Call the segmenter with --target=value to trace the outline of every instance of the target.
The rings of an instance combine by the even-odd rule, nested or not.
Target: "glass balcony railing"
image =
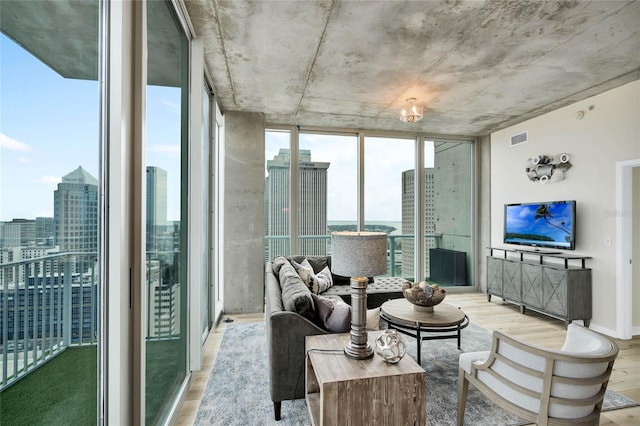
[[[98,300],[97,259],[95,253],[73,253],[68,252],[36,258],[0,264],[0,391],[10,385],[71,346],[93,345],[97,344]]]
[[[0,264],[0,392],[70,347],[95,346],[98,338],[99,284],[96,253],[76,253],[66,252],[36,258]],[[146,266],[147,306],[147,340],[166,341],[179,338],[180,318],[179,304],[180,284],[176,274],[178,251],[148,252]]]
[[[404,234],[393,235],[389,234],[387,238],[388,240],[388,259],[387,276],[396,276],[403,277],[407,279],[413,279],[414,263],[414,235]],[[331,235],[304,235],[300,237],[300,253],[309,256],[314,256],[331,255]],[[264,250],[265,256],[264,260],[267,261],[279,256],[286,256],[290,255],[289,236],[283,235],[281,236],[265,236],[265,245]],[[441,246],[442,234],[430,233],[424,235],[425,239],[425,247],[430,248],[437,248]]]

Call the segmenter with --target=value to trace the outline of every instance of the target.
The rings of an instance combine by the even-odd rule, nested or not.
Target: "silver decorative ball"
[[[406,345],[401,335],[396,330],[390,329],[386,329],[376,340],[376,353],[382,357],[385,362],[390,363],[396,363],[400,361],[406,353]]]

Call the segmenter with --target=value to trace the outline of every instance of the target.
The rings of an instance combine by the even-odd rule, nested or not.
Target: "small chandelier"
[[[411,123],[417,122],[423,118],[423,106],[415,104],[417,98],[407,98],[406,101],[406,106],[402,110],[400,116],[400,120],[404,122]]]

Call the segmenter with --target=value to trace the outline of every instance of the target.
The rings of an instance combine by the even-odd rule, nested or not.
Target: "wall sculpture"
[[[565,171],[572,167],[571,166],[569,154],[563,153],[557,156],[540,155],[534,156],[528,159],[525,171],[530,181],[535,182],[539,182],[543,184],[550,182],[555,182],[564,179]]]

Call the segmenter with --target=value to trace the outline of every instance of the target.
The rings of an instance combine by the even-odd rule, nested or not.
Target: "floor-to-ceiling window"
[[[146,352],[145,415],[147,424],[160,424],[165,422],[186,376],[187,358],[187,250],[188,138],[188,73],[189,55],[188,40],[170,2],[148,1],[147,5],[147,46],[148,52],[146,106],[146,230],[147,234],[146,261]]]
[[[212,296],[213,314],[212,321],[215,323],[222,313],[223,303],[222,269],[223,257],[222,249],[220,250],[222,243],[221,235],[223,226],[222,209],[223,182],[222,178],[223,174],[224,139],[223,124],[224,121],[220,110],[214,98],[212,109],[211,119],[214,125],[213,142],[214,146],[210,150],[212,167],[211,170],[213,174],[210,198],[212,207],[211,218],[212,216],[211,237],[211,259],[213,274],[212,284],[213,288]]]
[[[298,253],[306,255],[326,255],[331,253],[330,232],[344,230],[356,230],[357,220],[357,168],[358,136],[354,135],[299,133],[298,189]]]
[[[202,261],[201,269],[202,273],[201,293],[200,298],[202,316],[201,321],[201,327],[203,335],[203,340],[207,336],[212,320],[210,308],[210,302],[212,298],[210,294],[212,287],[210,283],[215,279],[211,260],[215,257],[215,252],[210,249],[213,247],[214,236],[211,225],[215,216],[213,201],[215,194],[208,190],[213,187],[213,182],[211,168],[210,144],[212,140],[211,131],[211,110],[212,98],[210,90],[207,84],[205,84],[202,91],[202,133],[201,137],[202,149],[202,175],[206,177],[204,180],[203,202],[202,206],[203,210],[203,233],[206,237],[203,241],[201,257]]]
[[[424,230],[425,248],[423,269],[425,278],[444,286],[464,286],[473,284],[473,259],[474,255],[473,216],[473,144],[469,141],[441,140],[424,140],[424,149]]]
[[[266,131],[265,244],[265,261],[279,255],[299,254],[308,255],[330,254],[330,235],[331,231],[350,230],[382,231],[388,233],[388,275],[416,281],[427,279],[445,286],[473,285],[474,232],[473,227],[473,140],[436,140],[417,135],[399,136],[378,136],[364,132],[350,134],[296,128],[291,131]],[[297,171],[291,171],[290,152],[298,153]],[[297,215],[292,215],[289,206],[295,202]],[[290,182],[290,174],[297,174],[297,181]],[[291,242],[290,228],[297,232]],[[358,173],[363,173],[363,182],[358,182]],[[289,250],[290,242],[295,248],[295,253]]]
[[[415,139],[406,139],[383,137],[365,137],[364,162],[364,196],[365,230],[388,233],[388,261],[387,276],[401,276],[411,279],[414,275],[413,247],[414,243],[413,189],[409,174],[415,167]]]
[[[98,80],[101,59],[99,45],[100,2],[88,0],[69,7],[68,2],[0,2],[0,53],[0,253],[0,424],[95,424],[98,420],[98,375],[97,346],[101,339],[98,333],[101,309],[99,261],[99,222],[103,219],[99,208],[100,152],[100,123],[101,85]]]
[[[289,182],[290,154],[289,150],[291,134],[289,131],[269,130],[265,134],[265,161],[266,165],[265,172],[265,260],[272,260],[275,256],[290,255],[289,233],[290,215]]]

